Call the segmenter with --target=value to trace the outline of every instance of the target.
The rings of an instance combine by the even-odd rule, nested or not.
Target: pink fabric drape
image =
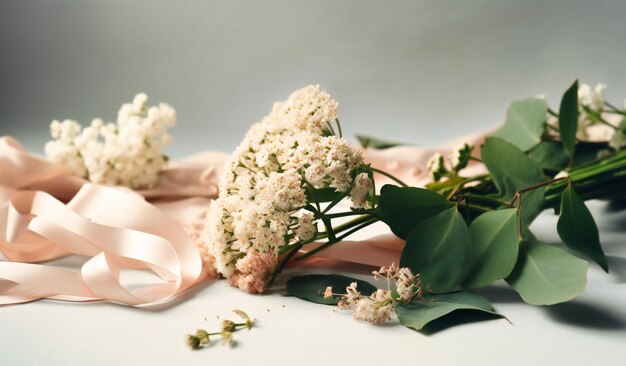
[[[202,253],[194,241],[202,227],[204,216],[213,198],[217,197],[221,170],[228,156],[224,153],[206,152],[173,162],[163,171],[159,185],[153,189],[134,192],[125,188],[96,185],[66,174],[64,168],[32,155],[13,138],[3,136],[0,140],[0,250],[6,261],[0,261],[0,305],[27,302],[45,298],[70,301],[107,300],[131,306],[143,306],[167,302],[203,279]],[[426,162],[435,151],[446,152],[456,145],[450,145],[437,150],[408,147],[399,147],[383,150],[364,150],[365,160],[416,187],[427,182]],[[350,241],[342,242],[317,254],[322,258],[375,266],[387,265],[398,260],[402,242],[389,233],[358,242]],[[153,272],[159,280],[148,282],[131,290],[125,287],[119,279],[123,269],[141,269]],[[77,255],[87,259],[79,271],[41,263],[69,255]],[[475,144],[481,143],[483,134],[465,140]],[[377,176],[377,187],[389,181],[385,177]]]
[[[139,306],[166,302],[202,279],[203,275],[201,254],[189,233],[218,192],[217,183],[227,154],[218,153],[199,154],[173,163],[164,171],[159,185],[153,189],[135,192],[121,188],[96,185],[66,174],[64,169],[30,154],[16,140],[4,136],[0,141],[0,251],[7,261],[0,262],[0,304],[20,303],[45,298],[74,301],[108,300],[128,305]],[[149,269],[160,279],[160,283],[150,282],[132,290],[127,289],[120,283],[120,272],[124,269]],[[39,263],[74,254],[88,258],[79,271]]]

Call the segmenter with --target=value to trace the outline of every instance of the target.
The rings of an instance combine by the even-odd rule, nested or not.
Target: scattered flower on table
[[[419,275],[414,275],[410,269],[405,267],[399,268],[393,263],[388,267],[382,267],[377,271],[372,272],[376,280],[383,279],[387,282],[387,289],[378,289],[369,296],[365,296],[359,292],[356,281],[345,288],[346,293],[334,293],[332,287],[327,287],[324,292],[324,298],[328,298],[339,297],[338,308],[344,310],[351,310],[354,319],[374,324],[380,324],[390,320],[394,312],[393,301],[409,303],[416,299],[421,299],[423,295],[421,280]],[[393,285],[395,285],[395,291],[398,295],[394,298],[392,294]]]
[[[211,341],[210,337],[220,335],[222,342],[230,347],[234,347],[235,343],[233,334],[239,330],[245,328],[249,330],[252,329],[254,322],[244,311],[237,309],[232,311],[242,318],[243,322],[238,323],[228,319],[222,320],[222,326],[220,331],[211,333],[203,329],[199,329],[193,334],[188,335],[186,339],[187,345],[193,350],[198,350],[207,347],[211,345]]]

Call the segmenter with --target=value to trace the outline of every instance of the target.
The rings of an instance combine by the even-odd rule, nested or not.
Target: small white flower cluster
[[[308,185],[316,189],[333,187],[336,192],[351,194],[354,207],[361,207],[365,205],[372,186],[370,176],[358,174],[363,165],[361,153],[349,145],[343,138],[335,136],[332,125],[337,119],[337,103],[317,86],[309,86],[295,92],[284,102],[275,103],[270,114],[260,122],[253,125],[228,162],[220,184],[220,197],[211,205],[207,221],[207,246],[215,258],[218,271],[225,276],[242,275],[237,264],[251,251],[276,255],[282,246],[296,242],[305,243],[314,239],[317,232],[317,223],[312,214],[301,209],[312,199],[306,195]],[[255,286],[255,292],[263,292],[261,286]]]
[[[374,324],[380,324],[390,319],[394,312],[391,288],[391,282],[395,281],[397,296],[395,301],[409,303],[416,299],[421,299],[423,295],[420,277],[413,274],[410,269],[405,267],[399,269],[393,263],[389,268],[381,267],[379,271],[374,271],[373,274],[376,280],[383,278],[387,280],[387,289],[378,289],[369,296],[364,296],[358,291],[356,282],[351,283],[346,289],[346,294],[334,294],[331,286],[327,287],[324,292],[324,298],[332,298],[336,296],[341,296],[337,306],[344,310],[352,310],[354,319]]]
[[[593,88],[587,84],[581,84],[578,89],[579,120],[578,121],[578,133],[580,138],[585,139],[588,137],[587,129],[591,126],[595,125],[600,119],[604,108],[605,101],[604,96],[604,92],[608,85],[600,83]]]
[[[626,146],[626,129],[621,124],[618,129],[614,130],[612,135],[609,141],[609,146],[615,150],[619,151],[620,150],[624,147]]]
[[[391,290],[378,289],[368,297],[363,295],[358,291],[356,282],[352,282],[346,289],[346,294],[342,296],[338,303],[339,309],[346,310],[352,310],[353,317],[357,320],[365,321],[374,324],[380,324],[390,319],[393,312],[393,303],[391,297]],[[332,291],[332,287],[327,287],[325,293],[325,298],[335,297]]]
[[[427,168],[429,176],[435,181],[439,181],[444,177],[448,176],[452,173],[456,174],[460,170],[465,168],[469,162],[474,147],[465,142],[462,142],[454,149],[450,153],[446,159],[441,153],[437,153],[433,154],[427,163]]]
[[[74,120],[65,120],[61,122],[56,120],[51,123],[51,135],[53,139],[45,145],[45,153],[50,161],[65,166],[71,174],[85,178],[95,183],[124,186],[136,189],[150,188],[157,183],[160,172],[167,162],[167,158],[160,152],[163,145],[169,144],[171,139],[166,130],[176,125],[176,112],[166,104],[148,107],[146,94],[137,94],[132,103],[122,105],[118,113],[116,123],[105,123],[100,119],[94,119],[89,127],[83,128]]]
[[[398,268],[393,262],[389,267],[382,267],[377,271],[372,272],[374,276],[375,280],[386,279],[388,288],[391,288],[391,281],[395,282],[396,288],[396,293],[398,294],[397,301],[406,302],[410,302],[416,298],[421,298],[423,295],[420,274],[414,275],[409,267]]]
[[[607,84],[599,83],[593,88],[587,84],[583,84],[579,86],[578,91],[578,97],[580,108],[584,113],[587,110],[597,114],[603,110],[605,101],[604,96],[604,92],[607,88]]]

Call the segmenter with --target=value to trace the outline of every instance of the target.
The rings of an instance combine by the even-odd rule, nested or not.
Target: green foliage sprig
[[[608,272],[609,267],[601,245],[597,226],[584,201],[591,199],[616,199],[626,196],[626,151],[622,150],[622,141],[626,139],[626,112],[601,99],[599,105],[596,97],[593,105],[580,100],[580,88],[577,80],[564,93],[557,113],[548,106],[545,100],[536,98],[521,100],[511,104],[503,126],[485,140],[478,157],[470,157],[473,148],[465,147],[464,164],[449,169],[438,163],[441,168],[433,177],[445,179],[430,184],[425,188],[389,185],[383,186],[369,210],[353,210],[340,216],[356,215],[356,219],[339,227],[338,231],[346,233],[379,220],[387,224],[398,237],[407,240],[399,264],[418,274],[429,289],[428,298],[409,304],[394,304],[400,322],[418,331],[431,320],[463,308],[494,312],[487,300],[468,291],[503,279],[530,305],[551,305],[571,300],[585,290],[589,259]],[[559,216],[556,231],[569,251],[540,242],[530,230],[530,224],[545,209],[554,209]],[[292,294],[315,302],[316,291],[335,284],[320,276],[314,280],[292,279],[287,290]],[[586,141],[583,137],[587,127],[600,124],[614,131],[613,137],[606,141]],[[488,174],[477,176],[462,176],[462,169],[469,159],[479,161],[486,166]],[[330,222],[332,215],[326,215],[325,221],[329,243],[312,251],[322,250],[345,236],[337,236]],[[395,145],[368,137],[360,139],[369,145],[387,148]],[[616,125],[607,121],[608,114],[622,118],[622,122]],[[319,210],[322,217],[328,212]]]

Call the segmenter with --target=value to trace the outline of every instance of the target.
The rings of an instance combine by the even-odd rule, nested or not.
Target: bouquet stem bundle
[[[408,186],[396,178],[378,170],[398,184],[382,186],[379,195],[372,195],[370,207],[335,213],[328,212],[343,196],[333,196],[326,208],[322,209],[314,189],[308,187],[312,203],[306,206],[324,225],[325,231],[318,233],[316,239],[327,241],[304,254],[296,255],[308,243],[298,243],[281,248],[282,258],[275,275],[282,270],[288,261],[305,259],[337,243],[349,235],[378,221],[386,223],[395,234],[406,241],[399,265],[420,275],[432,303],[426,307],[419,304],[423,299],[405,305],[394,300],[396,313],[403,324],[418,330],[428,322],[415,326],[415,319],[423,319],[432,306],[445,306],[451,295],[466,308],[492,312],[492,306],[476,306],[477,301],[484,305],[488,302],[469,291],[503,279],[530,305],[550,305],[571,300],[583,291],[586,284],[587,262],[579,257],[592,260],[608,272],[608,264],[600,243],[598,229],[584,201],[594,199],[612,200],[626,197],[626,152],[622,148],[626,127],[626,122],[608,122],[614,117],[625,116],[626,112],[604,102],[601,85],[592,90],[575,82],[564,94],[558,114],[549,108],[544,100],[535,98],[514,102],[509,109],[505,124],[485,140],[477,154],[473,154],[475,147],[464,143],[447,158],[435,153],[428,165],[433,182],[422,188]],[[559,216],[556,230],[569,251],[540,242],[530,230],[530,225],[541,212],[551,207]],[[292,294],[315,301],[315,297],[303,290],[300,282],[310,283],[307,276],[292,278],[287,284]],[[484,165],[487,174],[464,176],[463,169],[470,163]],[[330,220],[355,215],[353,220],[333,227]],[[327,285],[322,281],[318,285],[321,290]],[[601,138],[591,136],[599,131]],[[394,147],[385,143],[384,148]]]

